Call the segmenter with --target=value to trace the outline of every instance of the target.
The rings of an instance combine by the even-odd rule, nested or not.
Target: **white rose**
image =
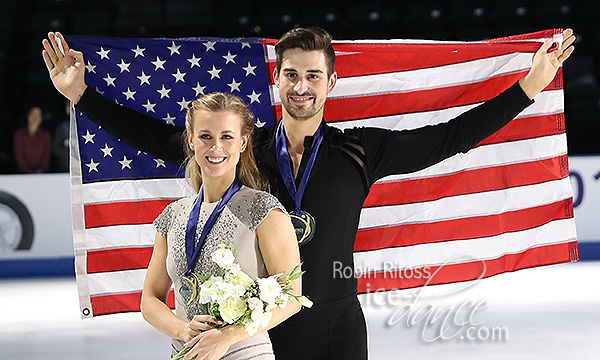
[[[219,305],[219,311],[223,319],[227,323],[232,324],[244,314],[247,308],[245,302],[240,298],[230,297]]]
[[[249,334],[247,335],[251,336],[255,335],[259,328],[259,324],[255,322],[251,322],[245,326],[245,331]]]
[[[247,274],[243,271],[240,270],[237,274],[237,283],[245,288],[248,288],[253,282],[252,278]]]
[[[259,286],[259,295],[260,299],[270,304],[274,303],[276,298],[281,292],[281,287],[277,280],[273,277],[269,277],[267,278],[261,278],[257,279]]]
[[[211,259],[216,263],[222,268],[226,268],[231,265],[232,265],[235,259],[234,256],[233,252],[229,249],[225,248],[221,248],[217,250],[211,255]]]

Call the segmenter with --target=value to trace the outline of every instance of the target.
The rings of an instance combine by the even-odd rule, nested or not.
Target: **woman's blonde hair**
[[[230,93],[218,92],[206,94],[193,101],[186,115],[186,132],[182,133],[184,137],[183,142],[186,155],[186,170],[185,175],[189,184],[198,192],[202,182],[202,177],[201,170],[194,157],[194,151],[190,148],[188,140],[188,133],[193,135],[194,123],[194,116],[197,111],[205,110],[211,112],[229,111],[236,115],[240,118],[241,126],[241,135],[248,135],[248,141],[246,149],[240,154],[240,158],[236,168],[236,175],[242,184],[254,189],[267,190],[268,183],[259,171],[257,167],[252,148],[252,137],[254,129],[254,124],[253,117],[248,110],[242,99]]]

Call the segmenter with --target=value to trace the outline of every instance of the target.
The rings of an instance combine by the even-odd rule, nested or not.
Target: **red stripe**
[[[88,251],[87,256],[87,274],[105,272],[141,269],[145,269],[148,265],[153,251],[153,246],[148,247],[124,248],[92,251]]]
[[[522,140],[561,134],[565,132],[564,121],[564,113],[555,114],[522,118],[514,119],[498,131],[478,144],[477,146],[500,143],[504,142]]]
[[[168,204],[177,199],[160,199],[158,200],[152,200],[95,204],[84,205],[86,229],[106,226],[140,224],[147,224],[152,222],[162,211]]]
[[[354,251],[369,251],[387,248],[416,245],[421,244],[465,239],[487,237],[534,228],[555,220],[572,218],[572,198],[550,204],[497,214],[426,223],[408,224],[393,226],[358,230],[354,245]]]
[[[546,182],[553,180],[559,180],[569,175],[568,171],[562,166],[562,162],[567,159],[567,154],[563,156],[542,160],[462,171],[453,174],[419,179],[411,179],[394,182],[377,183],[372,186],[369,194],[362,207],[371,207],[412,203],[437,200],[444,197],[453,196],[491,191]]]
[[[573,248],[577,246],[577,242],[572,242],[532,248],[517,254],[508,254],[495,259],[448,265],[417,268],[411,271],[381,272],[358,276],[358,293],[364,293],[382,290],[391,290],[412,288],[422,286],[472,280],[488,277],[504,272],[509,272],[521,269],[552,264],[568,262],[578,260],[571,257]]]
[[[131,312],[140,312],[141,292],[140,290],[139,292],[98,296],[91,296],[92,311],[94,316],[116,313]],[[167,304],[172,310],[175,307],[173,290],[170,290],[167,299]]]

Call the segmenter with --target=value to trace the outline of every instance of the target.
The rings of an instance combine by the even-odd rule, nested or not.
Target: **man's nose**
[[[301,78],[303,79],[299,79],[294,86],[294,91],[299,94],[303,94],[307,89],[307,83],[306,79],[305,79]]]

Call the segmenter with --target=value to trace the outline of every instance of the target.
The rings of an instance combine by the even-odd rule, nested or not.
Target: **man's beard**
[[[297,120],[306,120],[310,119],[316,115],[324,107],[324,101],[320,106],[315,102],[316,98],[314,95],[308,95],[313,97],[313,102],[310,106],[299,109],[295,108],[288,96],[286,96],[284,101],[282,98],[282,105],[291,117]],[[291,96],[307,96],[305,95],[298,95],[294,94]]]

